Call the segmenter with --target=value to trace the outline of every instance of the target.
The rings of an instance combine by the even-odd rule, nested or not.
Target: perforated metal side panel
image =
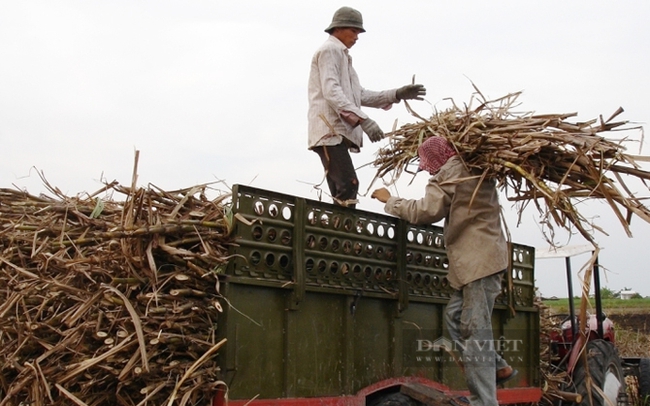
[[[247,222],[237,221],[234,232],[236,245],[231,251],[233,256],[227,271],[238,282],[281,286],[309,290],[315,289],[352,294],[357,291],[381,297],[446,300],[452,292],[447,280],[448,259],[444,247],[442,228],[432,225],[418,226],[410,224],[391,216],[347,208],[269,191],[238,185],[233,188],[233,212],[245,218]],[[508,291],[508,279],[504,279],[504,293],[496,303],[506,305],[513,301],[516,306],[532,306],[534,291],[533,263],[534,259],[534,248],[513,244],[513,267],[512,274],[513,292]]]

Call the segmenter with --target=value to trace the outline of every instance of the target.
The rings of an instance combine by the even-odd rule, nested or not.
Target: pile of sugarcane
[[[147,188],[125,187],[113,182],[94,194],[70,198],[48,185],[54,197],[34,196],[20,190],[0,189],[0,405],[184,405],[209,404],[218,389],[224,389],[215,355],[224,342],[216,334],[219,313],[222,308],[217,276],[227,260],[229,243],[227,205],[221,204],[228,194],[211,200],[205,196],[207,185],[169,192],[151,186]]]
[[[633,127],[624,121],[612,121],[622,112],[621,108],[606,121],[602,117],[586,122],[568,122],[576,113],[539,115],[514,112],[520,93],[514,93],[495,100],[486,100],[478,90],[468,106],[460,107],[453,103],[451,108],[436,113],[428,120],[411,111],[419,120],[415,123],[405,125],[388,134],[390,144],[378,151],[374,164],[377,170],[374,180],[382,179],[388,184],[395,182],[405,172],[409,172],[409,165],[417,161],[417,149],[427,137],[440,136],[450,141],[469,169],[479,176],[496,179],[505,190],[509,200],[518,202],[521,210],[530,202],[537,206],[544,220],[552,226],[551,220],[563,228],[570,230],[574,227],[589,241],[594,242],[592,232],[596,227],[577,210],[575,203],[589,198],[604,199],[610,206],[628,234],[630,218],[633,213],[650,223],[650,212],[626,185],[624,179],[635,178],[644,183],[650,178],[650,172],[641,169],[636,161],[645,158],[627,154],[623,143],[630,140],[624,138],[617,141],[608,140],[601,134],[634,129],[643,131],[641,127]],[[481,104],[473,108],[472,103],[477,101]],[[387,174],[393,177],[386,181]]]

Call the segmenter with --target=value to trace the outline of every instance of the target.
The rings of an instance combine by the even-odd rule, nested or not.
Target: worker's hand
[[[413,84],[411,85],[407,85],[397,89],[396,96],[398,99],[403,100],[408,99],[423,100],[422,96],[426,96],[426,90],[423,85],[419,84]]]
[[[373,143],[379,141],[384,138],[384,133],[375,121],[369,118],[363,120],[360,124],[363,130],[368,136]]]
[[[379,188],[381,189],[377,189],[371,194],[371,198],[374,198],[382,202],[382,203],[386,203],[391,196],[390,192],[385,188]]]

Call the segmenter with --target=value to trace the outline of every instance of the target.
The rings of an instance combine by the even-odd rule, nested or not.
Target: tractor
[[[564,381],[557,387],[551,389],[563,395],[557,396],[557,404],[576,403],[582,405],[612,406],[633,404],[646,405],[650,396],[650,358],[621,358],[616,347],[615,326],[611,319],[603,312],[598,257],[594,260],[592,273],[594,292],[595,312],[586,312],[582,315],[577,313],[574,305],[573,280],[570,257],[593,252],[594,248],[588,244],[580,246],[568,246],[555,249],[537,249],[535,254],[536,260],[564,257],[568,291],[569,314],[557,314],[552,317],[560,318],[560,331],[552,331],[550,335],[550,347],[554,360],[552,364],[553,372],[565,373],[570,379]],[[626,381],[632,383],[628,389]]]

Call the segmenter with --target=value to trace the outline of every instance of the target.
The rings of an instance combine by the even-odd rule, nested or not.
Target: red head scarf
[[[427,171],[432,175],[438,172],[442,166],[446,163],[449,158],[457,154],[455,150],[449,142],[445,138],[437,136],[433,136],[426,139],[419,147],[418,152],[420,163],[418,169]]]

